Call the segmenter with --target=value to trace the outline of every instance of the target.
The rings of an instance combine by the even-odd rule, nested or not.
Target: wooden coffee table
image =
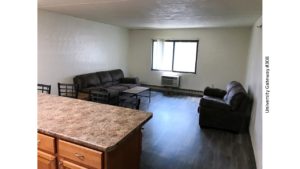
[[[131,94],[136,97],[137,100],[139,96],[140,97],[148,97],[149,99],[149,103],[151,100],[151,89],[147,87],[135,86],[137,87],[130,88],[132,89],[128,89],[124,91],[123,92],[123,93],[130,94]],[[146,91],[147,91],[148,91],[148,95],[141,94]]]

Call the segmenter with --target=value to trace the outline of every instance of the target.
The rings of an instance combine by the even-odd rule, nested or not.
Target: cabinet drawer
[[[38,149],[48,152],[52,154],[56,153],[55,152],[55,139],[52,137],[42,134],[38,133]]]
[[[68,161],[64,160],[61,160],[59,161],[60,169],[62,168],[63,169],[88,169],[88,168],[80,166]]]
[[[74,161],[80,163],[97,169],[101,169],[102,167],[102,152],[97,151],[81,146],[71,143],[65,141],[59,140],[58,143],[58,155],[59,157],[63,157]]]

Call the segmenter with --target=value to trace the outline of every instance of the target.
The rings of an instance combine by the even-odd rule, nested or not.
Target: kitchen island
[[[152,113],[144,112],[132,109],[97,103],[81,100],[39,93],[38,96],[38,143],[39,153],[47,153],[51,155],[51,158],[39,154],[39,164],[46,163],[44,158],[52,159],[51,167],[60,168],[89,168],[112,169],[138,169],[140,160],[142,139],[141,126],[145,123],[152,117]],[[49,138],[48,140],[53,148],[49,151],[48,147],[45,148],[46,141],[42,142],[44,137]],[[94,158],[89,159],[88,157]]]

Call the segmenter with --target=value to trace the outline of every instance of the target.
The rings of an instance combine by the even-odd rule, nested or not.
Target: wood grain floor
[[[256,167],[250,138],[248,133],[242,134],[234,134],[229,132],[213,129],[200,129],[198,121],[199,116],[197,110],[200,97],[165,95],[159,92],[153,92],[150,104],[146,98],[142,98],[140,110],[153,112],[153,117],[149,122],[144,125],[143,136],[142,154],[140,168],[143,169],[256,169]]]

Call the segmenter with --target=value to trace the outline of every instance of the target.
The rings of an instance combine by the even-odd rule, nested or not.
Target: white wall
[[[249,56],[247,72],[246,81],[246,89],[248,89],[248,93],[253,97],[253,104],[250,125],[249,130],[256,161],[257,169],[262,169],[262,29],[256,26],[262,24],[262,20],[261,18],[253,25],[251,39],[249,50]]]
[[[246,69],[251,28],[249,26],[244,28],[218,28],[196,29],[182,29],[160,30],[129,30],[129,39],[128,72],[130,76],[138,76],[143,84],[144,83],[154,85],[160,85],[160,76],[164,73],[159,71],[151,71],[151,65],[152,39],[162,38],[164,39],[181,40],[185,39],[190,40],[199,39],[198,59],[197,66],[197,74],[182,74],[181,84],[181,88],[196,90],[201,90],[203,91],[206,86],[214,85],[214,87],[224,88],[229,81],[234,80],[244,83],[245,79]]]
[[[57,94],[57,82],[73,82],[73,77],[76,75],[103,70],[119,68],[123,70],[126,75],[127,73],[128,34],[128,30],[123,28],[91,21],[60,14],[39,10],[38,13],[38,83],[52,84],[52,94]]]

